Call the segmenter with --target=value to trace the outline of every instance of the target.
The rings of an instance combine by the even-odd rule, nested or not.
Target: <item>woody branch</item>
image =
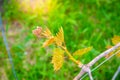
[[[78,80],[80,77],[86,73],[89,73],[90,67],[92,66],[99,60],[103,57],[110,53],[111,52],[115,50],[119,47],[120,47],[120,43],[118,43],[118,44],[107,50],[102,53],[96,57],[91,61],[87,64],[85,66],[84,64],[81,70],[78,75],[74,78],[74,80]],[[80,68],[82,67],[80,66],[79,66]],[[89,77],[91,77],[90,75]]]

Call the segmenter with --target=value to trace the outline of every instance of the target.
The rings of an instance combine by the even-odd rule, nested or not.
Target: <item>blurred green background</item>
[[[55,34],[58,30],[58,28],[62,26],[64,30],[65,39],[68,50],[70,50],[71,53],[78,49],[83,48],[90,46],[93,46],[93,50],[81,57],[77,58],[78,59],[85,64],[92,60],[93,58],[105,50],[107,45],[111,45],[111,38],[115,35],[120,35],[120,1],[118,0],[8,0],[4,0],[3,7],[2,17],[3,19],[3,23],[6,30],[6,34],[9,44],[10,49],[12,54],[13,60],[17,74],[19,80],[71,80],[79,73],[80,69],[73,62],[68,60],[68,58],[65,58],[65,61],[63,66],[59,71],[55,72],[51,63],[51,58],[53,46],[51,46],[47,48],[42,48],[42,46],[43,40],[39,39],[32,34],[32,30],[36,28],[36,26],[46,27],[46,26]],[[110,80],[114,74],[120,64],[120,58],[115,56],[104,64],[99,68],[92,73],[95,80]],[[0,80],[14,80],[14,77],[11,70],[11,66],[9,62],[8,57],[2,37],[1,32],[0,33]],[[102,58],[100,61],[95,64],[93,68],[96,66],[106,58]],[[82,80],[89,80],[89,79],[88,75],[87,77]],[[119,75],[116,80],[120,80],[120,75]]]

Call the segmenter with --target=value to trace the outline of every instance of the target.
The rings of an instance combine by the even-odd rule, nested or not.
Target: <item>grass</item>
[[[120,19],[120,15],[119,17],[120,11],[120,5],[119,0],[90,0],[92,1],[86,0],[71,0],[69,1],[59,0],[54,3],[56,7],[55,9],[54,9],[50,12],[44,15],[45,14],[38,15],[27,13],[25,13],[19,10],[19,7],[15,1],[16,0],[10,0],[13,1],[11,4],[7,3],[7,0],[4,4],[4,10],[5,10],[3,14],[4,26],[7,30],[6,29],[6,33],[13,58],[15,66],[19,80],[70,80],[74,78],[80,70],[78,69],[76,65],[67,59],[64,63],[64,65],[60,71],[56,72],[53,71],[53,67],[51,63],[51,57],[52,51],[48,48],[44,49],[40,46],[42,46],[42,41],[41,41],[32,34],[32,30],[38,25],[44,27],[48,26],[53,33],[57,32],[59,27],[63,26],[65,36],[65,40],[68,48],[71,52],[73,52],[78,49],[90,46],[93,46],[94,49],[89,53],[84,55],[84,56],[79,58],[83,63],[87,63],[100,53],[101,52],[107,49],[105,47],[111,43],[110,39],[115,35],[120,35],[120,27],[119,29],[120,23],[119,24]],[[97,80],[110,80],[120,63],[119,58],[115,57],[114,57],[103,65],[93,73],[94,79]],[[0,80],[6,80],[1,78],[4,76],[9,80],[13,80],[13,76],[8,59],[8,58],[2,38],[0,40],[0,58],[1,60],[0,69],[5,70],[1,72],[0,73],[5,75],[0,75]],[[102,60],[95,64],[96,67],[103,59]],[[88,76],[85,80],[89,80]],[[116,79],[119,80],[120,76]],[[51,49],[54,46],[50,46]]]

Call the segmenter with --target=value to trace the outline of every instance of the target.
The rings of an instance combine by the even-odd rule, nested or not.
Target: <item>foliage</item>
[[[77,64],[82,66],[82,63],[74,58],[71,54],[67,49],[64,39],[64,35],[63,28],[61,27],[58,32],[54,37],[48,28],[47,27],[44,31],[41,27],[37,27],[34,31],[33,29],[33,34],[37,36],[38,37],[44,37],[48,39],[43,43],[43,47],[46,47],[51,44],[55,43],[57,46],[57,47],[61,47],[56,49],[55,48],[52,60],[53,66],[54,64],[54,69],[55,71],[59,70],[62,66],[62,63],[64,59],[63,59],[63,51],[65,51],[68,56],[70,60],[71,60]],[[86,49],[79,50],[74,53],[74,55],[79,55],[77,54],[82,55],[83,55],[83,54],[88,52],[93,48],[90,47],[88,48],[84,48]],[[62,48],[63,50],[62,51]]]
[[[116,36],[116,34],[112,39],[112,43],[115,45],[119,43],[120,41],[120,36]],[[110,56],[116,52],[120,50],[120,48],[118,48],[118,49],[112,52],[105,56],[106,58]],[[107,49],[111,48],[113,46],[107,46]],[[115,56],[120,57],[120,53],[119,53]]]
[[[56,9],[45,15],[40,15],[30,14],[20,11],[18,6],[15,1],[17,0],[9,0],[14,2],[8,2],[8,0],[3,0],[5,1],[4,6],[4,11],[2,15],[4,22],[4,26],[6,29],[6,33],[11,51],[18,77],[21,80],[36,80],[40,79],[45,80],[69,80],[73,79],[73,78],[79,70],[79,69],[76,68],[75,64],[72,64],[71,61],[67,61],[68,58],[65,57],[64,65],[63,65],[61,70],[60,70],[54,74],[51,63],[51,59],[50,59],[52,51],[48,48],[42,48],[41,46],[43,42],[38,40],[40,39],[36,39],[31,32],[36,26],[41,25],[43,28],[47,26],[53,33],[58,31],[57,29],[61,26],[63,26],[65,38],[64,39],[66,43],[67,48],[73,53],[77,50],[84,48],[88,46],[93,46],[93,49],[87,54],[84,55],[77,59],[84,63],[87,63],[101,52],[105,50],[104,46],[108,45],[112,45],[111,42],[110,37],[111,39],[113,35],[120,35],[120,27],[119,29],[120,23],[119,24],[120,19],[120,15],[119,17],[120,11],[120,5],[119,0],[73,0],[57,0],[55,3]],[[104,65],[99,68],[98,71],[94,72],[93,75],[96,75],[94,79],[106,80],[110,80],[120,63],[119,61],[119,57],[114,57]],[[1,62],[0,66],[0,70],[2,69],[0,77],[4,77],[5,73],[8,78],[8,79],[13,80],[13,76],[11,72],[10,67],[8,60],[8,58],[2,38],[0,38],[0,58]],[[54,46],[50,45],[50,48],[54,48]],[[88,76],[85,80],[89,80]],[[119,80],[120,76],[116,79]],[[111,66],[108,66],[112,64],[115,64]],[[1,37],[1,32],[0,35]]]
[[[67,56],[68,54],[69,59],[76,63],[81,69],[82,67],[82,70],[86,72],[88,68],[86,66],[86,71],[84,70],[86,65],[85,65],[79,61],[75,59],[67,49],[66,45],[64,41],[64,33],[62,27],[60,28],[58,33],[54,36],[52,36],[50,31],[47,27],[47,32],[46,30],[42,32],[41,30],[43,29],[39,27],[36,28],[38,29],[33,30],[33,35],[34,33],[37,37],[42,36],[43,33],[43,37],[45,37],[49,39],[44,43],[44,45],[48,45],[55,42],[55,44],[58,45],[56,46],[61,48],[57,48],[54,50],[53,59],[52,57],[52,62],[54,66],[54,70],[57,71],[61,68],[64,60],[64,52],[66,52]],[[78,50],[73,53],[73,55],[78,55],[80,56],[88,52],[93,48],[91,47],[87,47],[89,48],[83,48],[85,49]],[[113,44],[118,45],[116,44],[120,43],[120,37],[118,36],[114,36],[112,39]],[[94,60],[95,62],[102,58],[104,55],[101,57],[102,53],[103,54],[107,54],[105,53],[107,52],[103,52],[103,53],[102,52],[100,56],[99,54]],[[84,75],[80,73],[82,72],[82,71],[73,79],[77,80],[81,77],[78,77]],[[112,55],[115,51],[110,53],[110,55],[108,50],[107,50],[108,55],[107,56],[105,55],[106,57],[107,58]],[[90,62],[90,65],[94,64],[94,62],[92,62],[93,60]],[[91,80],[93,79],[91,75],[88,75],[92,78]],[[48,32],[49,37],[47,35],[46,37],[47,33]],[[119,49],[119,46],[118,49],[116,51],[120,50]],[[87,65],[89,68],[89,63]],[[113,47],[116,48],[116,46]],[[110,48],[112,47],[111,45]],[[46,31],[46,35],[45,33]],[[50,37],[50,39],[48,38]],[[89,69],[88,71],[90,71]],[[108,47],[109,49],[109,46]],[[119,56],[119,53],[118,54]]]
[[[116,34],[112,39],[112,43],[115,45],[119,43],[120,41],[120,36],[116,36]]]
[[[56,34],[55,39],[55,41],[58,46],[62,46],[62,45],[64,42],[64,34],[62,26],[59,30],[60,31]]]
[[[80,49],[74,52],[73,55],[77,55],[81,56],[86,53],[90,51],[92,48],[93,47],[87,47],[89,48]]]
[[[52,62],[54,66],[54,70],[56,71],[60,69],[62,67],[64,60],[64,51],[59,48],[55,48],[53,52]]]

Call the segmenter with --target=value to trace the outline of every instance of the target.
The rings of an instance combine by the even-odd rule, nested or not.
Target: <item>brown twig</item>
[[[99,60],[103,57],[110,53],[111,52],[115,50],[119,47],[120,47],[120,43],[118,43],[118,44],[107,50],[102,53],[96,57],[91,61],[88,63],[88,66],[92,67],[91,66],[93,65]]]
[[[107,50],[102,53],[96,57],[91,61],[87,64],[82,66],[81,72],[80,70],[80,72],[74,79],[74,80],[78,80],[80,77],[86,73],[89,73],[90,67],[92,66],[99,60],[103,57],[110,53],[111,52],[115,50],[119,47],[120,47],[120,43],[118,43],[118,44]],[[89,76],[91,79],[92,80],[91,76],[90,75],[92,74],[89,74]],[[81,66],[79,66],[80,67],[81,69]]]
[[[93,80],[92,74],[90,69],[88,73],[88,74],[90,78],[90,80]]]

